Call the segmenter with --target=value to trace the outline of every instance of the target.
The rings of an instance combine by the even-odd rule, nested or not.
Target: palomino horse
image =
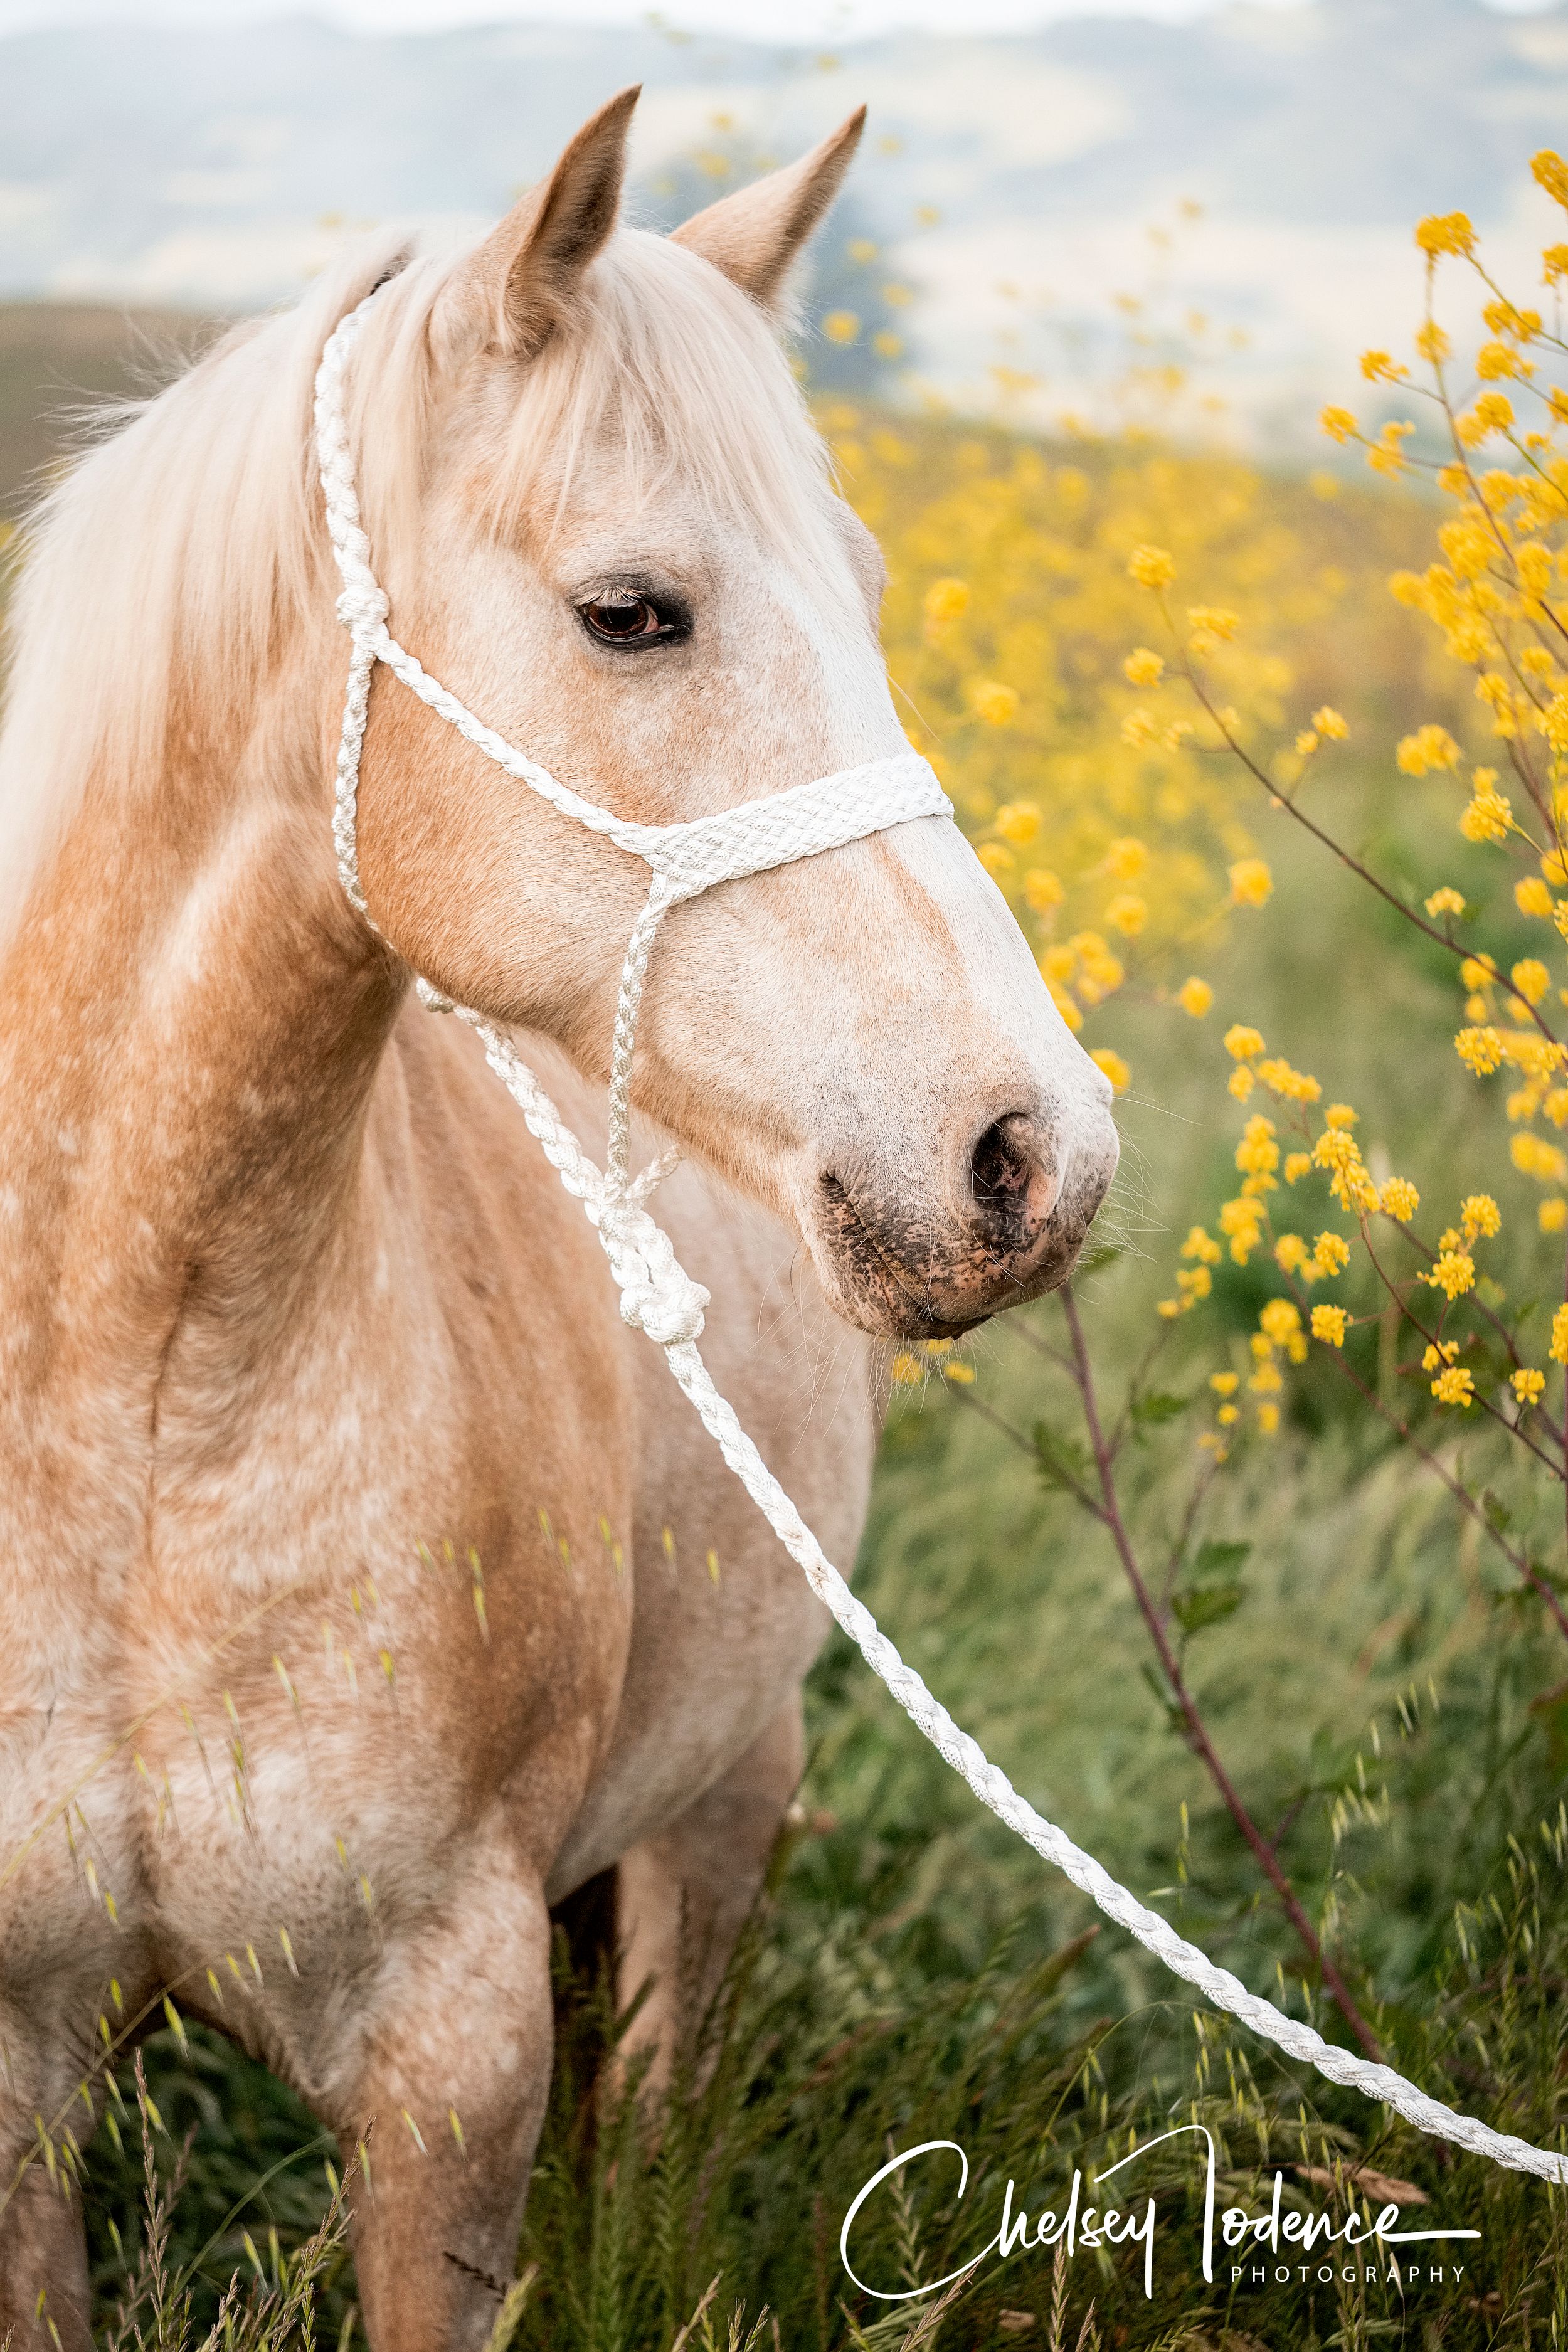
[[[799,1689],[826,1620],[645,1341],[624,1327],[599,1249],[462,1027],[411,1002],[408,966],[528,1040],[580,1127],[600,1099],[620,960],[647,872],[522,791],[382,671],[373,690],[359,818],[370,930],[340,893],[329,824],[346,656],[309,442],[311,377],[332,325],[384,278],[353,365],[349,415],[366,520],[400,639],[493,725],[601,805],[653,824],[713,812],[900,748],[876,634],[880,564],[829,476],[773,331],[786,271],[846,169],[859,117],[801,163],[721,202],[668,240],[615,227],[631,92],[581,131],[547,182],[456,264],[376,251],[321,281],[295,313],[242,327],[84,461],[44,507],[21,589],[0,804],[5,826],[0,1444],[0,2338],[89,2341],[80,2200],[41,2153],[100,2096],[99,2019],[127,2030],[166,1990],[263,2056],[352,2147],[374,2126],[353,2222],[361,2299],[375,2351],[479,2344],[508,2273],[552,2058],[547,1906],[615,1863],[631,1979],[669,1980],[682,1912],[713,1969],[747,1905],[801,1765]],[[951,823],[928,820],[708,894],[669,919],[651,966],[636,1077],[640,1112],[699,1157],[660,1199],[682,1259],[713,1291],[706,1345],[717,1376],[831,1552],[853,1557],[874,1444],[874,1338],[955,1333],[1064,1276],[1115,1162],[1106,1082],[1064,1028],[1001,898]]]

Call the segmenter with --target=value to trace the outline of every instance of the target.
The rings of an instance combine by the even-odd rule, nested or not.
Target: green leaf
[[[1244,1598],[1244,1589],[1238,1582],[1193,1591],[1178,1595],[1173,1603],[1174,1614],[1184,1633],[1190,1636],[1207,1626],[1224,1621],[1236,1612]]]
[[[1132,1400],[1129,1408],[1131,1421],[1139,1426],[1156,1426],[1173,1419],[1185,1410],[1191,1399],[1166,1392],[1148,1392]]]
[[[1188,1569],[1186,1581],[1190,1584],[1235,1584],[1251,1551],[1251,1544],[1244,1542],[1206,1540],[1200,1546]]]
[[[1060,1489],[1083,1484],[1091,1471],[1091,1459],[1083,1444],[1059,1434],[1041,1420],[1033,1425],[1032,1439],[1042,1480],[1049,1487]]]

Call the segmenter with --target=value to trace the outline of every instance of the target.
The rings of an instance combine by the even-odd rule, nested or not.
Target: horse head
[[[349,403],[366,516],[398,639],[492,727],[584,796],[643,824],[694,819],[903,749],[877,633],[884,570],[874,542],[837,489],[782,346],[790,265],[830,203],[859,137],[859,114],[801,162],[719,202],[667,239],[617,225],[631,91],[613,100],[579,131],[549,177],[463,259],[412,266],[366,320]],[[831,1300],[849,1320],[881,1335],[942,1336],[1050,1287],[1069,1273],[1117,1160],[1108,1083],[1064,1025],[1003,898],[952,824],[923,820],[706,894],[665,923],[647,979],[634,1087],[639,1106],[799,1233]],[[443,991],[495,1021],[548,1034],[590,1075],[605,1074],[621,955],[647,881],[634,861],[541,803],[394,685],[374,696],[360,779],[360,877],[382,937]]]

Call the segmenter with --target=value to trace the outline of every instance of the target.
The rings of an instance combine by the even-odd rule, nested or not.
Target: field
[[[904,1653],[1033,1801],[1249,1985],[1348,2041],[1322,1961],[1388,2059],[1440,2098],[1541,2144],[1564,2141],[1568,1666],[1547,1595],[1563,1591],[1560,1502],[1494,1423],[1447,1412],[1361,1258],[1334,1290],[1352,1319],[1269,1387],[1254,1335],[1281,1278],[1268,1249],[1180,1251],[1232,1185],[1249,1105],[1230,1076],[1268,1050],[1350,1105],[1374,1179],[1409,1169],[1441,1207],[1495,1193],[1507,1245],[1476,1295],[1537,1358],[1563,1278],[1551,1169],[1508,1162],[1457,1055],[1454,958],[1399,910],[1458,879],[1501,969],[1542,938],[1394,744],[1426,727],[1473,738],[1475,703],[1387,575],[1426,566],[1441,512],[1418,478],[1274,474],[1149,431],[1047,439],[825,400],[845,486],[889,549],[889,656],[910,715],[1073,1017],[1118,1079],[1124,1165],[1073,1296],[1108,1425],[1128,1412],[1115,1472],[1119,1528],[1147,1573],[1181,1685],[1159,1660],[1097,1494],[1063,1307],[1047,1301],[989,1328],[964,1354],[901,1358],[858,1587]],[[877,2304],[840,2266],[839,2221],[889,2149],[951,2139],[971,2161],[964,2200],[945,2158],[870,2207],[854,2244],[858,2274],[890,2290],[943,2276],[996,2231],[1005,2181],[1032,2215],[1149,2138],[1200,2124],[1214,2137],[1220,2205],[1287,2211],[1399,2209],[1401,2227],[1479,2231],[1375,2263],[1234,2282],[1227,2251],[1202,2275],[1203,2137],[1169,2139],[1131,2175],[1160,2205],[1151,2294],[1138,2247],[984,2261],[918,2341],[966,2352],[1016,2341],[1052,2346],[1560,2345],[1568,2321],[1564,2195],[1450,2149],[1304,2072],[1205,2011],[985,1814],[837,1641],[813,1675],[805,1812],[716,2013],[694,2024],[689,2068],[661,2111],[614,2089],[606,1995],[561,1944],[561,2058],[520,2257],[532,2284],[504,2323],[516,2345],[596,2352],[774,2342],[810,2352],[913,2344],[921,2304]],[[354,2305],[321,2135],[269,2078],[197,2031],[168,2028],[143,2046],[152,2107],[139,2125],[128,2072],[122,2117],[92,2147],[85,2184],[107,2342],[195,2343],[236,2271],[235,2343],[301,2343],[313,2278],[319,2336],[350,2340]],[[1151,590],[1127,573],[1134,550],[1169,552],[1226,723],[1182,735],[1137,698],[1136,647],[1155,644]],[[1282,790],[1326,747],[1312,821],[1390,885],[1381,900],[1224,746],[1231,734]],[[1200,1723],[1318,1939],[1314,1959],[1196,1749]],[[143,2144],[173,2196],[164,2243],[142,2210]],[[1518,1545],[1539,1583],[1511,1572],[1488,1529]],[[1250,1061],[1224,1041],[1240,1024],[1260,1033]]]

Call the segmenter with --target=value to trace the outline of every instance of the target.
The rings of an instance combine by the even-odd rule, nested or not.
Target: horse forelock
[[[13,925],[40,857],[87,793],[154,789],[172,746],[231,740],[289,628],[327,593],[331,574],[310,432],[313,374],[331,327],[381,280],[392,278],[364,332],[349,399],[363,509],[378,565],[395,577],[416,534],[436,389],[430,314],[451,267],[449,257],[407,258],[401,240],[386,236],[362,243],[286,313],[238,324],[157,395],[102,411],[107,430],[37,506],[24,530],[22,572],[8,620],[10,688],[0,746],[0,936]],[[495,534],[549,545],[589,479],[632,512],[672,484],[708,516],[748,529],[795,571],[824,577],[839,567],[825,451],[768,320],[709,265],[661,236],[619,230],[590,269],[561,329],[530,363],[497,373],[475,473],[485,520]]]

